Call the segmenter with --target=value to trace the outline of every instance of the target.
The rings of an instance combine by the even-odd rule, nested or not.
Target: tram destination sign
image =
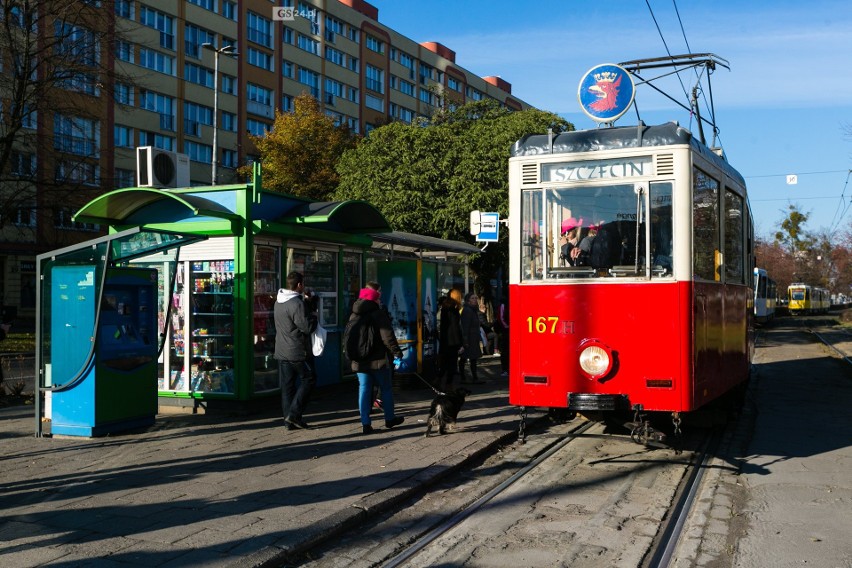
[[[582,181],[600,179],[623,178],[650,175],[652,167],[652,158],[647,156],[605,160],[552,163],[541,164],[541,182],[549,182]]]

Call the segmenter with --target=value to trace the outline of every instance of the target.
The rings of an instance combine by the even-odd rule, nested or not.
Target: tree
[[[0,203],[0,228],[18,222],[26,224],[20,217],[40,208],[71,211],[103,189],[108,176],[100,176],[100,147],[95,141],[106,138],[100,131],[107,122],[106,108],[101,99],[112,99],[116,82],[133,85],[132,79],[118,70],[110,55],[122,33],[114,24],[114,2],[95,3],[78,0],[15,0],[0,3],[0,57],[2,64],[0,75]]]
[[[263,136],[250,136],[260,152],[264,188],[321,201],[326,201],[338,185],[339,177],[335,167],[343,151],[356,147],[358,139],[346,126],[335,126],[333,118],[323,113],[319,102],[309,94],[304,93],[294,99],[294,109],[293,113],[277,111],[272,129]],[[250,165],[239,170],[242,175],[250,175]]]
[[[792,203],[788,207],[788,214],[781,222],[781,230],[777,231],[775,235],[775,241],[786,248],[790,254],[794,254],[807,250],[813,247],[816,239],[804,230],[804,226],[807,222],[810,214],[799,211],[798,206]]]
[[[453,108],[439,109],[428,119],[422,119],[410,125],[395,122],[376,129],[354,149],[345,153],[337,166],[342,178],[334,199],[361,199],[369,202],[381,211],[394,229],[452,240],[470,241],[469,216],[471,210],[498,212],[502,218],[508,217],[508,163],[511,145],[524,135],[546,133],[549,127],[556,134],[574,129],[571,124],[554,114],[534,109],[511,111],[490,100],[483,100]],[[480,278],[488,279],[496,275],[499,267],[506,265],[508,242],[504,235],[499,246],[490,247],[471,263]],[[478,285],[477,292],[487,294],[487,287]]]

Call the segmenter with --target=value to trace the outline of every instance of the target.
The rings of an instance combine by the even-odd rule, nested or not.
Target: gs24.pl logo
[[[316,10],[312,9],[310,10],[300,10],[294,7],[275,7],[272,9],[273,15],[273,20],[278,21],[293,21],[297,15],[307,19],[313,20],[316,14]]]

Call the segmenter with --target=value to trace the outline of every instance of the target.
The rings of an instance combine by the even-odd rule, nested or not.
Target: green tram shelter
[[[329,333],[325,352],[316,362],[319,386],[338,383],[349,371],[339,343],[349,310],[365,280],[379,280],[399,338],[408,348],[403,370],[420,373],[434,358],[436,297],[442,288],[469,288],[467,264],[458,257],[479,251],[472,245],[391,231],[388,221],[370,204],[362,201],[316,202],[262,189],[258,170],[250,184],[175,189],[123,188],[94,199],[77,212],[74,220],[110,226],[110,235],[39,256],[37,263],[39,275],[36,365],[40,396],[36,397],[36,436],[42,436],[42,417],[52,418],[56,409],[90,404],[82,430],[73,425],[68,434],[93,435],[146,424],[152,412],[148,392],[154,393],[154,411],[196,411],[214,406],[242,406],[277,393],[279,386],[274,347],[273,306],[287,272],[298,270],[319,299],[320,321]],[[152,280],[156,304],[149,307],[123,273]],[[100,378],[69,400],[69,393],[94,376]],[[150,312],[152,333],[143,312]]]

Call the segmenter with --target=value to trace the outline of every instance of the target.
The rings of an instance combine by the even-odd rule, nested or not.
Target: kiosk
[[[109,226],[113,233],[98,244],[83,243],[59,258],[73,258],[73,263],[97,266],[93,276],[97,287],[101,268],[153,270],[157,276],[152,310],[157,348],[153,364],[148,367],[159,412],[203,412],[219,407],[231,411],[250,410],[258,403],[277,403],[279,388],[278,367],[274,355],[273,309],[278,291],[290,270],[304,273],[306,286],[319,298],[319,320],[328,332],[325,353],[316,359],[318,387],[337,383],[351,372],[340,347],[341,336],[352,305],[366,280],[381,278],[389,291],[399,292],[400,285],[393,280],[396,268],[404,278],[402,288],[412,284],[412,267],[420,274],[424,250],[444,250],[449,241],[420,237],[413,246],[409,241],[418,236],[394,233],[379,211],[364,201],[317,202],[263,189],[258,165],[251,184],[173,189],[129,188],[113,191],[91,201],[77,212],[75,220]],[[73,370],[96,365],[109,341],[120,342],[110,332],[81,334],[89,344],[85,361],[72,361],[57,370],[56,357],[64,357],[44,335],[58,331],[51,321],[50,275],[43,280],[37,326],[37,371],[45,397],[43,413],[58,425],[60,392],[84,373]],[[434,349],[434,338],[417,332],[434,328],[434,300],[439,286],[431,279],[418,278],[415,287],[430,299],[421,306],[400,306],[411,354],[405,370],[418,373]],[[388,263],[387,243],[403,243],[413,252]],[[93,318],[103,317],[101,325],[108,326],[110,303],[98,300]],[[53,271],[53,253],[47,253],[38,265],[43,274]],[[150,395],[127,391],[109,396],[151,400]],[[130,244],[144,238],[163,241],[159,247]],[[456,274],[465,263],[444,259],[442,266],[452,266]],[[473,245],[454,243],[468,254],[479,251]],[[426,268],[425,273],[438,277],[437,267]],[[113,347],[123,350],[131,345],[126,341]]]

